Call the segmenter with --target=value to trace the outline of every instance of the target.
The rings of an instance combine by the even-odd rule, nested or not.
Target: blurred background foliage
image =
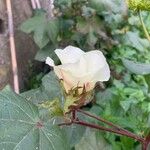
[[[53,51],[57,48],[64,48],[65,46],[72,45],[79,47],[84,51],[88,51],[97,49],[102,51],[105,55],[109,63],[111,70],[111,80],[101,87],[98,83],[96,87],[95,101],[85,109],[112,122],[121,126],[139,135],[144,136],[150,132],[150,43],[146,38],[141,25],[137,12],[129,10],[124,0],[55,0],[54,3],[55,7],[53,11],[55,17],[50,20],[47,20],[45,10],[36,10],[33,16],[22,24],[20,28],[22,31],[33,35],[33,39],[39,48],[35,57],[36,60],[44,62],[47,56],[52,57],[58,65],[60,63]],[[135,150],[140,148],[139,144],[135,141],[126,137],[120,137],[113,134],[100,132],[87,129],[83,137],[83,134],[77,135],[78,139],[74,139],[73,146],[75,150],[101,150],[99,149],[108,150]],[[48,70],[46,65],[44,65],[44,72],[34,76],[29,88],[39,87],[36,89],[31,89],[27,94],[36,92],[35,97],[32,97],[33,101],[38,98],[39,102],[43,99],[55,97],[60,94],[56,84],[52,83],[51,79],[46,75],[42,80],[42,86],[40,80]],[[150,33],[150,13],[146,11],[141,12],[145,25]],[[57,94],[50,95],[49,90],[54,91],[50,93],[53,93],[57,90]],[[94,122],[94,120],[90,120],[86,118],[89,121]],[[23,93],[24,97],[26,93]]]

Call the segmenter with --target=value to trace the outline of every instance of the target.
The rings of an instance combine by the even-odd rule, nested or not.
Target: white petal
[[[63,80],[64,87],[66,91],[67,92],[73,88],[77,87],[79,80],[75,77],[68,71],[67,71],[62,68],[61,69],[62,65],[58,66],[55,66],[54,69],[55,73],[58,77],[58,78]]]
[[[78,61],[80,58],[85,52],[78,48],[73,46],[67,46],[66,48],[62,50],[63,49],[56,49],[55,52],[59,58],[62,64],[70,63],[74,63]]]
[[[108,64],[107,63],[102,67],[104,68],[102,68],[98,71],[97,72],[94,76],[93,81],[97,82],[98,81],[108,81],[110,77],[110,70]]]
[[[91,75],[84,73],[85,74],[81,76],[81,70],[78,68],[80,68],[79,63],[75,63],[73,64],[69,64],[56,66],[55,65],[54,70],[59,79],[63,79],[64,86],[66,90],[66,92],[67,92],[72,89],[78,86],[78,87],[82,87],[88,83],[89,83],[92,78],[93,80],[93,74]],[[92,89],[93,89],[95,83],[90,84],[87,88],[86,87],[87,91],[88,91]],[[82,89],[81,90],[82,92]]]
[[[110,70],[108,65],[106,59],[101,51],[95,50],[96,51],[91,51],[87,53],[86,54],[84,57],[84,59],[88,60],[86,64],[88,66],[86,66],[88,71],[87,72],[89,73],[88,77],[89,81],[93,82],[94,80],[94,82],[101,81],[108,81],[110,77]]]
[[[95,50],[96,51],[92,51],[82,54],[75,63],[71,63],[63,64],[58,66],[54,66],[54,70],[59,79],[63,79],[64,86],[67,92],[71,89],[76,87],[79,86],[83,87],[84,85],[86,86],[86,90],[88,91],[93,89],[96,82],[99,81],[108,81],[110,77],[110,70],[105,58],[102,52]],[[61,51],[63,51],[62,49]]]
[[[88,68],[90,71],[94,71],[98,69],[96,68],[101,68],[105,65],[106,61],[106,60],[102,52],[98,50],[96,50],[88,52],[84,55],[83,56],[87,63]]]
[[[107,64],[106,60],[102,52],[96,50],[94,51],[88,52],[81,56],[80,60],[77,62],[73,64],[67,65],[63,65],[63,69],[67,71],[67,70],[72,73],[75,77],[81,78],[82,77],[86,77],[85,80],[87,80],[87,76],[89,81],[90,81],[92,77],[93,80],[93,76],[101,69]],[[107,69],[110,67],[105,68]]]
[[[48,64],[50,66],[54,67],[55,65],[53,60],[49,57],[47,57],[46,60],[46,64]]]

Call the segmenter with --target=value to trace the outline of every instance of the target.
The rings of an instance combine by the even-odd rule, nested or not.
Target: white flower
[[[48,56],[46,60],[46,64],[47,64],[54,67],[54,71],[58,78],[63,80],[63,84],[66,91],[66,92],[77,87],[85,87],[86,91],[89,91],[93,89],[97,81],[108,81],[110,77],[110,70],[105,58],[102,52],[98,50],[94,50],[89,52],[85,52],[80,49],[76,47],[70,46],[69,46],[64,49],[56,49],[55,52],[59,58],[62,64],[62,65],[55,66],[54,61],[49,57]]]

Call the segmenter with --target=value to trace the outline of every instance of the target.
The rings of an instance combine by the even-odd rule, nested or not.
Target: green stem
[[[139,9],[138,12],[139,17],[142,27],[147,39],[150,41],[150,36],[147,29],[145,25],[142,17],[141,12]]]

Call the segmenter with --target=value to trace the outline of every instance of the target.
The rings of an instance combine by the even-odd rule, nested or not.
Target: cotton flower
[[[54,63],[54,61],[49,57],[47,57],[46,62],[46,63],[54,68],[54,71],[58,78],[63,80],[63,85],[67,93],[72,90],[78,87],[80,87],[80,89],[84,89],[86,92],[91,91],[94,87],[96,82],[101,81],[108,81],[110,77],[110,70],[105,58],[102,52],[98,50],[94,50],[89,52],[85,52],[80,49],[76,47],[70,46],[68,46],[64,49],[56,49],[55,52],[56,54],[59,58],[61,62],[61,65],[56,66]]]

